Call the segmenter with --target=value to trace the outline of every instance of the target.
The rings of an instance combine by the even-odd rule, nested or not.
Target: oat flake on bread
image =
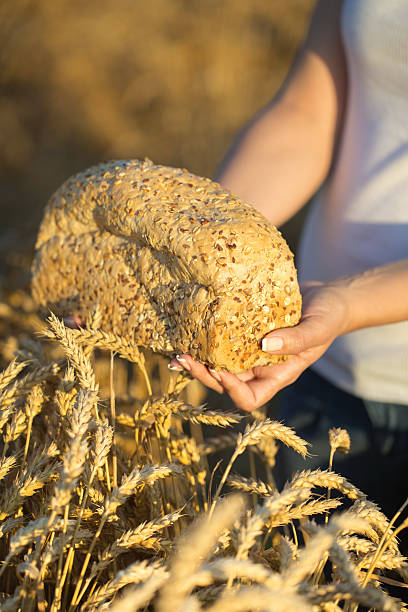
[[[209,179],[196,176],[186,170],[156,165],[149,160],[110,161],[93,167],[68,179],[49,200],[37,240],[32,283],[33,295],[40,305],[60,315],[77,314],[84,319],[96,302],[102,307],[102,328],[132,339],[136,344],[171,357],[179,353],[189,353],[195,359],[213,368],[239,373],[248,369],[282,361],[285,357],[269,355],[260,349],[261,338],[273,329],[295,325],[300,318],[301,300],[292,254],[279,231],[251,206]]]

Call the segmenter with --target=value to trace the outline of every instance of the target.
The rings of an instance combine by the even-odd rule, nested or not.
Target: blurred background
[[[70,175],[100,161],[115,158],[150,158],[157,163],[185,167],[198,174],[211,177],[237,130],[273,96],[282,81],[303,35],[314,0],[153,0],[149,2],[128,0],[1,0],[0,5],[0,208],[1,215],[0,240],[2,251],[31,247],[47,198]]]

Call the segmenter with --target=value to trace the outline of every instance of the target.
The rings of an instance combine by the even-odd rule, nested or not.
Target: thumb
[[[266,352],[281,355],[288,355],[298,354],[314,347],[329,343],[331,339],[330,331],[320,318],[314,317],[310,317],[302,320],[298,325],[288,328],[282,328],[266,335],[262,341],[262,350]]]

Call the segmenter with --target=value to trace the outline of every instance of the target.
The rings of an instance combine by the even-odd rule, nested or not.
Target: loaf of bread
[[[156,165],[149,161],[111,161],[93,167],[68,179],[49,200],[39,232],[33,268],[32,288],[34,297],[39,304],[59,315],[76,314],[84,319],[95,304],[99,303],[102,310],[102,328],[131,338],[136,344],[171,357],[184,352],[213,368],[238,373],[252,368],[282,361],[286,357],[275,357],[261,351],[261,338],[273,329],[295,325],[300,318],[301,300],[292,254],[278,230],[249,205],[211,180],[193,175],[186,170]]]

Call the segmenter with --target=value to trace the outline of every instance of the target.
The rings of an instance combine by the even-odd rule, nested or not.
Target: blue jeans
[[[300,436],[313,445],[309,449],[312,456],[304,460],[292,450],[282,446],[277,454],[276,480],[281,487],[295,471],[305,469],[328,468],[330,450],[328,440],[328,430],[333,427],[341,427],[348,430],[351,440],[351,450],[346,456],[336,451],[334,458],[333,469],[347,478],[367,495],[370,500],[377,502],[388,516],[392,516],[408,495],[408,405],[391,404],[364,400],[341,390],[311,370],[306,370],[298,380],[279,395],[280,403],[277,417],[285,424],[293,427]]]

